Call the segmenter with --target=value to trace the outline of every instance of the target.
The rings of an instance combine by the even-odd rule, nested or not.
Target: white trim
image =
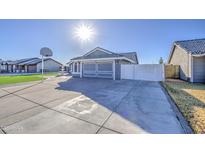
[[[196,55],[192,54],[192,56],[197,57],[201,57],[205,56],[205,52],[204,54]]]
[[[75,72],[75,63],[73,63],[73,72]]]
[[[132,63],[135,63],[136,65],[136,62],[126,57],[112,57],[110,58],[101,58],[89,59],[85,59],[75,60],[71,60],[72,62],[83,61],[95,61],[108,60],[122,59],[124,59]]]
[[[115,80],[115,60],[113,60],[113,67],[112,71],[114,72],[112,72],[113,76],[113,80]]]
[[[82,78],[82,62],[80,62],[80,78]]]
[[[192,79],[191,72],[191,60],[192,62],[191,58],[191,54],[189,52],[188,57],[188,77],[190,78],[190,82],[192,80],[191,77]]]
[[[72,72],[72,74],[80,74],[80,72]]]
[[[188,73],[190,80],[190,82],[193,82],[194,81],[193,76],[193,57],[191,53],[189,53],[188,56],[189,56],[188,63],[189,66],[187,67],[189,68]]]
[[[98,63],[98,64],[101,63],[112,63],[112,60],[103,60],[99,61],[83,61],[84,64],[93,64],[93,62]]]
[[[84,55],[82,56],[86,56],[89,55],[94,52],[98,50],[104,52],[108,54],[112,54],[113,53],[109,51],[99,47],[96,47],[96,48],[90,51]]]
[[[74,62],[72,65],[72,72],[76,72],[74,70],[75,64]]]
[[[194,78],[193,69],[193,56],[191,56],[191,79],[190,77],[191,82],[194,82]]]
[[[79,63],[77,61],[77,72],[79,72]]]
[[[189,64],[188,68],[189,66],[189,72],[188,70],[189,74],[190,82],[193,82],[194,81],[193,76],[193,55],[192,57],[191,53],[189,53],[189,62],[188,60]]]

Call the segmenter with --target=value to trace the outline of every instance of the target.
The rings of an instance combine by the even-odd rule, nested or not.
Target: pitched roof
[[[16,64],[17,65],[21,63],[26,62],[37,59],[40,59],[38,58],[34,57],[36,58],[29,58],[21,59],[14,61],[13,65],[14,64]]]
[[[43,61],[41,60],[43,59],[38,58],[34,59],[20,63],[18,64],[21,65],[34,65],[39,63]],[[63,65],[61,63],[51,58],[44,58],[44,61],[51,60],[52,60],[61,65]]]
[[[205,54],[205,39],[195,39],[191,40],[185,40],[181,41],[177,41],[174,43],[187,51],[187,52],[192,54],[194,55],[198,55]]]
[[[124,56],[138,63],[138,58],[136,52],[128,52],[126,53],[119,53],[119,54]]]
[[[3,64],[16,65],[23,62],[29,61],[37,58],[24,58],[26,59],[15,60],[11,60],[1,61],[2,65]]]
[[[0,63],[1,65],[5,65],[11,62],[10,60],[4,61],[6,60],[1,60]]]
[[[39,58],[35,58],[37,59],[33,59],[19,63],[18,65],[31,65],[36,64],[41,62],[41,59]]]
[[[70,59],[73,60],[78,60],[87,59],[102,58],[112,58],[121,57],[125,57],[137,63],[138,63],[137,55],[136,52],[119,53],[115,53],[99,47],[96,48],[87,53],[82,56],[77,57]],[[104,51],[108,54],[97,55],[90,57],[89,54],[95,51],[99,51],[97,50],[102,51]]]
[[[13,61],[9,60],[5,61],[2,61],[1,64],[5,64],[16,65],[34,65],[40,63],[42,60],[39,58],[35,58],[37,57],[33,58],[27,58]],[[63,65],[61,63],[51,58],[44,58],[44,61],[46,61],[50,59],[56,62],[56,63],[60,63],[58,64]]]

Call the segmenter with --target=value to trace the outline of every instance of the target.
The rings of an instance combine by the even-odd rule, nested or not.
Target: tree
[[[160,57],[159,64],[163,64],[164,62],[162,57]]]

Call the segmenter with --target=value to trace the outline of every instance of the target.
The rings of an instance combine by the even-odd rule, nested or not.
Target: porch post
[[[13,65],[13,72],[16,72],[16,65]]]
[[[82,78],[82,60],[80,63],[80,78]]]
[[[74,68],[75,62],[73,62],[72,67],[72,74],[74,72]]]
[[[77,62],[77,72],[81,71],[79,69],[79,62]]]
[[[113,60],[113,80],[115,80],[115,60]]]
[[[25,72],[28,72],[28,68],[26,64],[25,67]]]
[[[189,69],[188,73],[189,72],[190,83],[191,82],[193,82],[194,81],[193,76],[193,57],[190,53],[189,56],[189,67],[188,65]]]

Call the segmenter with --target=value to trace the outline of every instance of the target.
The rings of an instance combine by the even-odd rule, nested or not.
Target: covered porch
[[[72,61],[70,65],[71,72],[73,76],[74,77],[78,77],[82,78],[85,77],[102,78],[106,78],[115,80],[116,78],[115,76],[116,64],[115,60],[92,60],[88,59],[90,60],[84,60]]]

